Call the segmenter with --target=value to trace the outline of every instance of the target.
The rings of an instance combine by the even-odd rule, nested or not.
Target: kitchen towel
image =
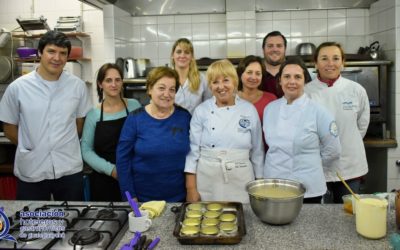
[[[147,210],[149,213],[149,217],[152,218],[159,216],[160,216],[164,209],[166,204],[166,201],[150,201],[142,204],[140,208],[142,210]]]

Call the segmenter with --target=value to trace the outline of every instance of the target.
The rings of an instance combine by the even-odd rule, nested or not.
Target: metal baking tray
[[[234,209],[236,214],[238,231],[231,235],[204,235],[200,234],[196,235],[182,235],[180,233],[187,208],[188,205],[193,204],[189,202],[183,203],[180,207],[175,206],[170,209],[177,215],[173,234],[181,244],[186,245],[227,245],[238,244],[242,239],[246,233],[246,229],[242,203],[238,202],[223,202],[214,201],[210,202],[198,202],[204,204],[204,206],[211,203],[216,203],[220,204],[224,207],[223,210],[229,212],[229,209]]]

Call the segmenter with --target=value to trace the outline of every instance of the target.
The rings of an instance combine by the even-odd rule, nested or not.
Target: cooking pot
[[[138,74],[137,71],[138,73],[137,67],[136,60],[132,58],[125,58],[124,61],[124,68],[123,72],[124,76],[122,77],[127,78],[136,78]]]
[[[137,62],[138,76],[141,77],[145,77],[146,75],[146,68],[148,68],[150,64],[150,60],[145,58],[140,58],[136,60],[138,61]]]
[[[15,50],[20,58],[25,58],[36,57],[38,52],[37,49],[29,47],[20,47]]]
[[[13,62],[10,57],[4,56],[0,56],[0,83],[7,83],[10,81],[13,71],[15,72],[15,68],[16,68]]]
[[[316,46],[312,43],[301,43],[296,46],[296,54],[299,55],[313,55],[316,49]]]

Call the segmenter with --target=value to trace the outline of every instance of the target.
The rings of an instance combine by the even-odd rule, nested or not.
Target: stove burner
[[[71,242],[75,245],[88,245],[98,241],[99,239],[100,241],[100,233],[91,228],[85,228],[74,233],[71,239]]]
[[[111,219],[115,217],[116,217],[117,214],[112,210],[114,209],[106,208],[105,209],[101,209],[100,212],[99,210],[96,216],[97,219]]]
[[[26,237],[22,237],[20,236],[18,237],[18,241],[25,242],[35,241],[36,240],[40,238],[33,237],[29,238],[28,235],[31,233],[38,233],[36,232],[32,232],[26,231],[24,232],[26,235]]]

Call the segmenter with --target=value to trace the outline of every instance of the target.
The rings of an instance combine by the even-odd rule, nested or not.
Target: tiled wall
[[[135,17],[129,18],[129,14],[117,8],[111,7],[109,11],[105,12],[105,27],[110,27],[106,34],[110,35],[115,34],[114,41],[110,41],[110,44],[114,42],[116,50],[109,52],[111,60],[119,56],[131,56],[135,58],[149,58],[153,65],[162,65],[170,63],[170,55],[172,46],[175,40],[181,37],[186,37],[194,43],[196,58],[207,57],[213,58],[240,57],[251,54],[262,55],[261,45],[263,37],[272,30],[280,30],[288,39],[288,47],[287,54],[295,54],[296,45],[303,42],[312,42],[317,45],[324,41],[333,40],[342,43],[347,53],[357,53],[359,47],[368,45],[369,17],[369,9],[348,9],[274,12],[237,11],[224,14],[180,15]],[[107,49],[112,50],[112,46]]]
[[[4,1],[0,1],[0,28],[4,27],[11,30],[20,27],[15,19],[19,17],[24,18],[38,17],[42,15],[47,18],[47,22],[51,29],[53,28],[57,22],[58,16],[82,16],[85,32],[90,34],[90,38],[86,38],[82,40],[84,47],[84,56],[92,59],[88,62],[82,62],[83,66],[83,79],[86,81],[92,82],[91,88],[95,89],[94,76],[100,65],[104,63],[104,37],[102,21],[103,19],[103,12],[99,10],[82,3],[78,0],[68,1],[68,5],[65,0],[34,0],[30,1],[24,0],[13,0],[12,2],[2,0]],[[97,99],[95,91],[92,91],[93,100]],[[9,51],[2,49],[0,53],[9,54]],[[79,41],[72,41],[75,43],[79,43]],[[6,49],[9,50],[10,46]]]
[[[388,84],[390,96],[389,97],[389,115],[389,126],[391,129],[390,133],[392,137],[396,138],[397,142],[400,143],[400,89],[398,86],[400,79],[400,0],[380,0],[372,5],[370,11],[370,36],[372,40],[378,40],[381,45],[383,55],[393,63],[389,68],[389,75]],[[387,186],[387,190],[398,189],[400,188],[400,168],[396,165],[396,161],[400,159],[400,148],[398,147],[393,149],[389,149],[387,155],[387,173],[388,179]]]

